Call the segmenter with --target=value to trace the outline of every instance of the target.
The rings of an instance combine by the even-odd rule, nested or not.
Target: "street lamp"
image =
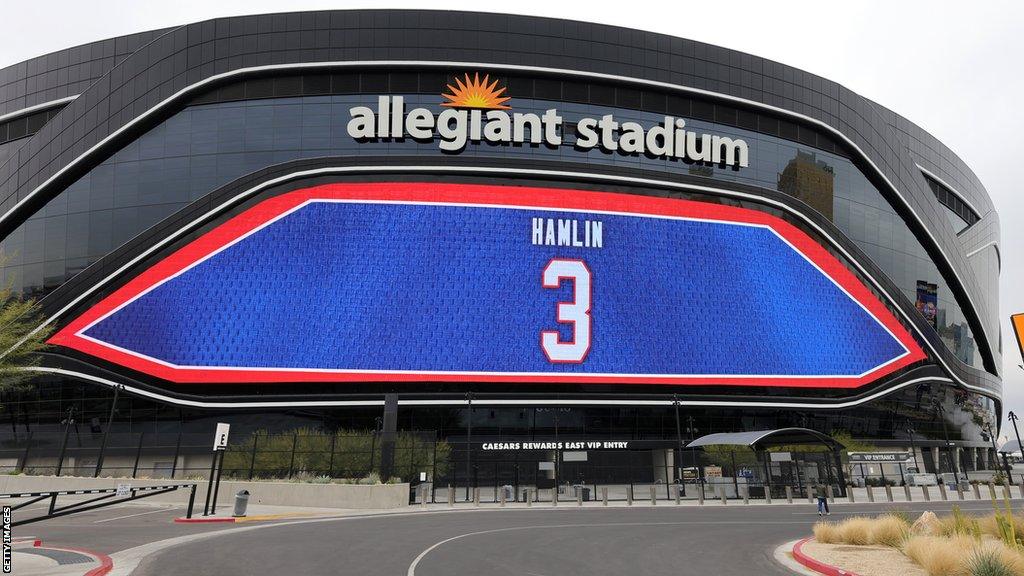
[[[1018,418],[1013,411],[1009,411],[1008,418],[1011,422],[1018,442],[1018,450],[1024,454],[1024,446],[1021,445],[1021,441],[1018,429],[1017,422]]]
[[[998,449],[996,445],[996,433],[994,432],[991,424],[986,424],[984,430],[988,433],[993,449],[993,453],[996,459],[996,463],[995,464],[997,470],[998,468]],[[1007,480],[1010,481],[1010,471],[1007,463],[1006,468]]]

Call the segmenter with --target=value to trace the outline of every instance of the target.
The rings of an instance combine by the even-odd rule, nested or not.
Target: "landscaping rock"
[[[941,523],[934,513],[930,511],[925,511],[912,525],[910,529],[912,534],[934,536],[941,534]]]

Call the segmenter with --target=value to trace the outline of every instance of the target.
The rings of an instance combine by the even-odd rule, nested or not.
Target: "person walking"
[[[820,517],[823,513],[826,515],[830,515],[829,505],[828,504],[827,489],[825,485],[819,482],[815,486],[815,495],[817,499],[817,508],[818,514]]]

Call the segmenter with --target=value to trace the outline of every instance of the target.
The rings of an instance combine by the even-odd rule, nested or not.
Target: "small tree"
[[[854,465],[850,462],[849,452],[873,452],[877,448],[871,443],[854,439],[851,433],[845,430],[835,430],[830,434],[832,438],[846,449],[839,452],[847,480],[853,476],[853,469]]]
[[[0,392],[22,389],[25,383],[36,375],[31,369],[37,367],[41,359],[40,355],[48,346],[46,342],[53,330],[50,326],[39,328],[44,318],[35,299],[20,297],[9,284],[0,290]]]

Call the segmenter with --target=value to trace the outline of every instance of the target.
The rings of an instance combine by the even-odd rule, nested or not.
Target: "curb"
[[[190,518],[180,517],[174,519],[173,522],[178,523],[193,523],[197,524],[208,523],[234,523],[237,519],[233,517],[208,517]]]
[[[856,573],[845,570],[816,560],[807,555],[802,552],[802,546],[806,543],[813,539],[813,536],[797,541],[792,550],[792,554],[795,560],[801,564],[811,569],[826,575],[827,576],[860,576]]]

